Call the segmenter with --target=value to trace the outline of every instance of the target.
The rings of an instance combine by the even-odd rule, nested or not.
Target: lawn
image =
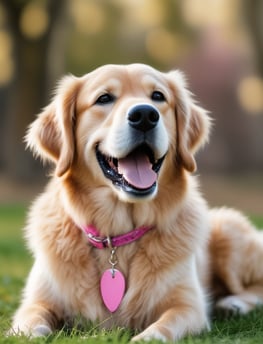
[[[25,206],[14,205],[12,206],[0,206],[0,343],[14,344],[15,343],[28,343],[28,338],[22,337],[18,338],[14,337],[5,338],[4,333],[9,327],[12,314],[18,305],[22,288],[24,284],[25,278],[30,268],[32,262],[31,258],[26,249],[23,241],[21,229],[23,225],[25,217]],[[181,344],[215,343],[224,344],[263,344],[263,309],[259,309],[244,317],[235,317],[227,319],[214,319],[212,323],[212,327],[211,331],[196,337],[189,337],[179,342]],[[88,326],[85,332],[75,329],[71,332],[61,331],[47,338],[34,339],[30,342],[35,343],[83,343],[87,342],[92,343],[128,343],[131,336],[130,332],[124,329],[119,329],[112,331],[98,331],[95,326]],[[257,217],[252,217],[253,222],[258,226],[263,228],[263,218]]]

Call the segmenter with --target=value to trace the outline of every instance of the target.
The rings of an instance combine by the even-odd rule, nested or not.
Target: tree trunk
[[[46,103],[47,99],[46,89],[48,70],[48,63],[49,45],[54,26],[63,6],[63,0],[48,1],[47,5],[47,9],[49,17],[49,26],[46,32],[41,38],[34,40],[25,37],[21,32],[19,26],[20,17],[26,3],[10,0],[2,0],[8,16],[9,30],[11,32],[14,44],[15,77],[10,88],[9,97],[7,100],[6,123],[6,129],[4,135],[4,150],[5,154],[4,159],[5,167],[5,171],[9,177],[22,180],[31,180],[40,173],[40,163],[34,161],[30,153],[25,151],[25,146],[23,139],[27,127],[34,117]]]
[[[263,10],[263,0],[255,0],[253,1],[244,1],[243,4],[244,15],[248,24],[249,29],[251,36],[251,40],[255,54],[256,61],[259,73],[263,78],[263,22],[262,18]]]

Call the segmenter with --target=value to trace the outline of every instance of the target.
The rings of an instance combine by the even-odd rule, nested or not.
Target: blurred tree
[[[51,40],[56,31],[55,27],[59,17],[64,14],[65,1],[61,0],[54,1],[50,0],[31,1],[29,0],[2,0],[2,4],[7,18],[7,30],[11,34],[13,42],[13,56],[15,68],[14,77],[8,91],[9,96],[6,100],[6,110],[5,117],[6,129],[3,137],[5,150],[4,162],[5,166],[5,171],[8,176],[20,179],[32,178],[34,175],[34,169],[38,170],[38,164],[34,162],[28,152],[25,152],[23,138],[27,126],[32,121],[33,117],[45,103],[46,99],[46,90],[48,81],[48,65]]]

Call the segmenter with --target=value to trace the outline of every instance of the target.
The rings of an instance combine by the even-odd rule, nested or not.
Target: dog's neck
[[[139,239],[145,234],[152,229],[153,229],[153,226],[142,226],[131,231],[127,233],[119,235],[112,237],[101,237],[98,230],[93,226],[89,225],[87,226],[82,227],[83,231],[87,234],[87,238],[90,243],[95,247],[101,249],[109,247],[109,248],[123,246],[131,243]]]

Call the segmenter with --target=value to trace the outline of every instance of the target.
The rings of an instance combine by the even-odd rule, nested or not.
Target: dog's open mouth
[[[96,147],[96,154],[98,162],[106,178],[110,179],[115,186],[119,187],[124,191],[138,197],[147,196],[153,193],[156,187],[158,174],[163,162],[165,156],[159,159],[155,160],[154,154],[151,148],[144,144],[135,149],[125,157],[119,159],[105,155],[99,150],[99,146]]]

